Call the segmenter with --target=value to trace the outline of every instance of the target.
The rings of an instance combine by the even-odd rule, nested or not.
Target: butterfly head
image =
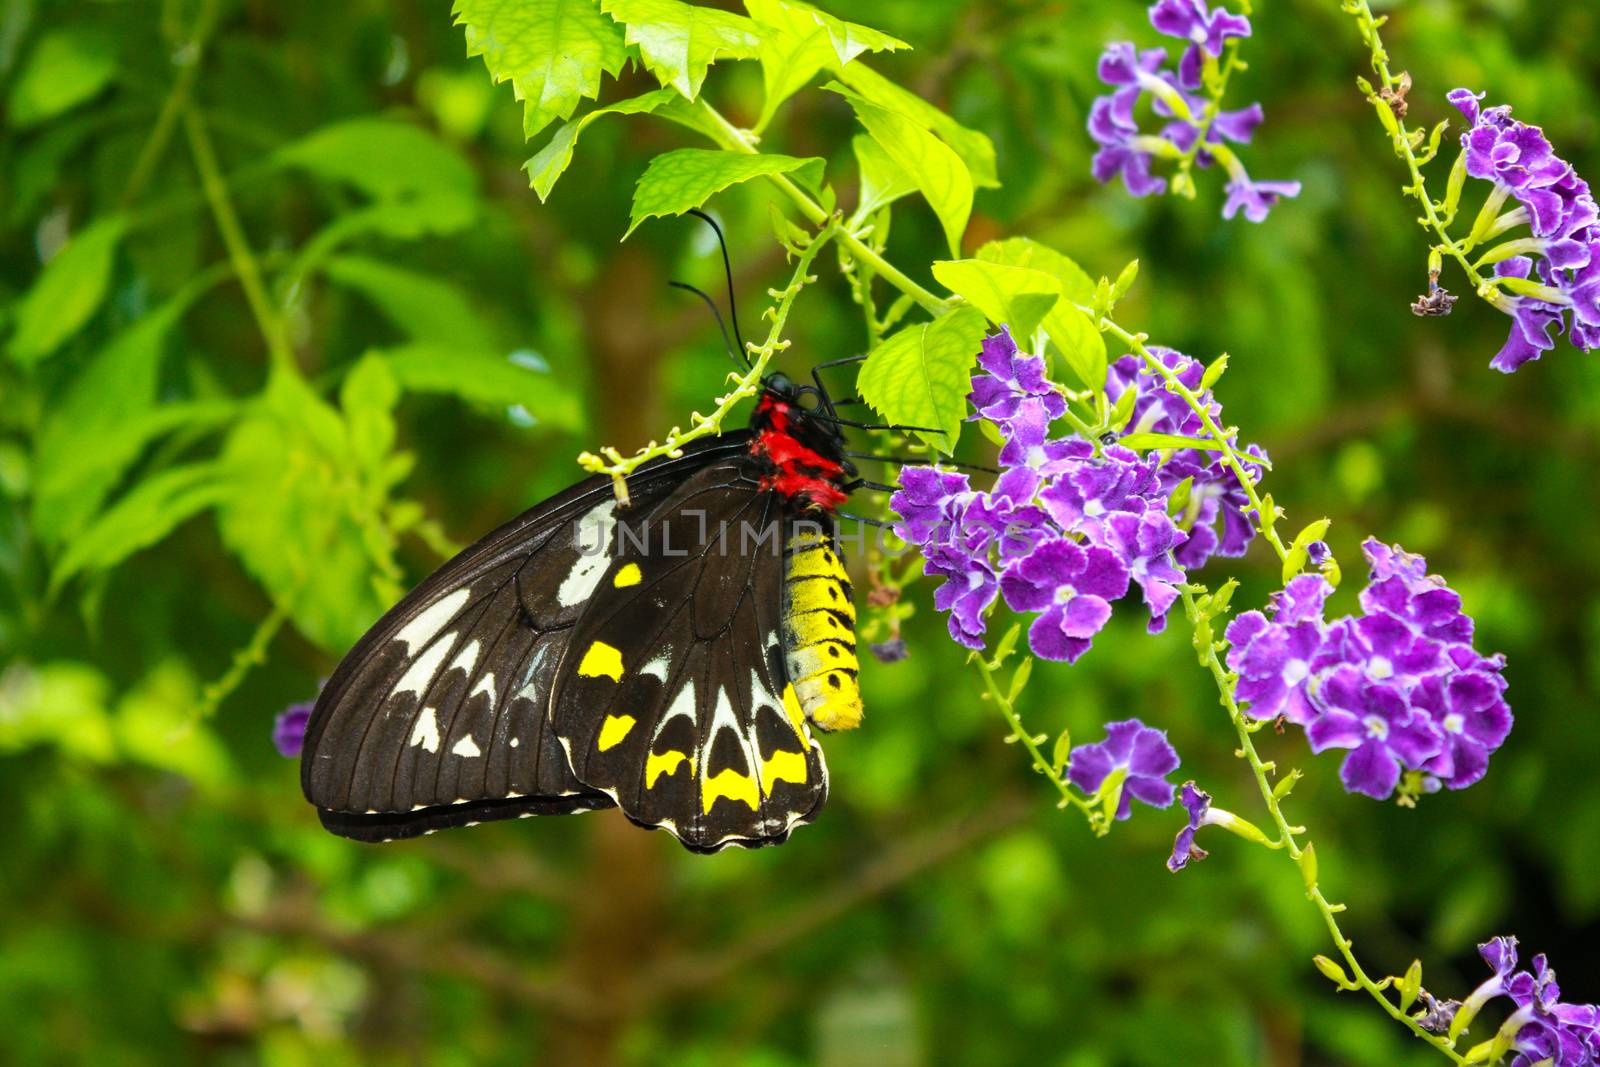
[[[814,386],[800,385],[779,372],[766,376],[751,426],[757,432],[751,450],[772,466],[766,484],[804,507],[818,507],[831,510],[844,500],[848,492],[842,485],[856,471],[844,454],[845,443],[841,427],[825,395]]]

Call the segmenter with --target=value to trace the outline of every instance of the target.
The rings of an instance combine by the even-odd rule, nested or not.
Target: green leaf
[[[863,220],[886,205],[917,190],[916,182],[869,136],[860,133],[851,140],[860,175],[860,188],[857,208],[852,217],[853,221]]]
[[[976,258],[989,262],[1038,270],[1050,274],[1059,280],[1061,293],[1073,304],[1089,305],[1094,298],[1095,283],[1085,271],[1070,258],[1042,243],[1026,237],[1014,237],[987,243],[977,250]]]
[[[670,101],[681,99],[674,89],[664,88],[595,109],[557,129],[545,146],[523,165],[529,174],[530,184],[542,202],[547,199],[556,182],[570,165],[578,137],[596,118],[608,114],[633,114],[653,112]]]
[[[764,92],[763,107],[755,129],[764,129],[779,106],[824,68],[837,70],[865,51],[887,51],[908,47],[904,42],[875,30],[835,18],[809,5],[791,0],[745,0],[745,8],[762,29],[758,55],[763,71]]]
[[[373,481],[382,481],[384,469],[395,443],[396,429],[393,415],[401,394],[400,386],[390,364],[378,355],[369,353],[360,359],[344,379],[340,392],[340,402],[347,420],[352,455]]]
[[[489,405],[501,410],[508,406],[519,405],[540,422],[558,430],[575,431],[583,426],[583,413],[577,398],[560,379],[497,353],[419,344],[385,350],[381,353],[401,387],[408,392],[448,394],[473,403]]]
[[[524,137],[532,137],[553,120],[569,118],[582,98],[597,98],[603,73],[617,77],[627,56],[622,33],[616,23],[602,14],[595,0],[454,0],[455,24],[465,26],[467,56],[481,55],[494,83],[510,81],[516,98],[524,103]]]
[[[761,37],[755,22],[742,16],[672,0],[602,0],[602,10],[626,27],[626,43],[638,47],[644,64],[664,86],[672,86],[690,101],[697,97],[709,66],[720,58],[747,59],[756,56]]]
[[[671,151],[655,157],[638,181],[635,191],[627,236],[647,217],[678,215],[702,206],[709,197],[722,190],[760,176],[797,172],[802,181],[814,185],[821,181],[824,160],[772,154],[748,154],[739,152],[686,148]]]
[[[833,82],[828,87],[847,97],[867,132],[901,171],[913,180],[939,218],[952,254],[959,257],[961,237],[971,213],[974,192],[973,179],[962,159],[936,136],[904,115],[879,105]]]
[[[108,288],[116,251],[126,231],[126,220],[116,216],[97,221],[75,235],[48,263],[15,310],[15,331],[9,346],[11,357],[24,367],[32,366],[49,356],[88,322],[101,305]]]
[[[118,69],[115,37],[96,27],[79,26],[44,34],[34,47],[11,88],[7,110],[8,125],[19,131],[37,125],[95,97],[110,83]]]
[[[109,762],[116,757],[116,743],[108,710],[110,682],[100,671],[86,664],[62,661],[32,667],[21,662],[10,665],[4,676],[6,680],[5,714],[0,715],[0,751],[12,752],[50,743],[74,758],[100,763]]]
[[[839,72],[842,80],[867,100],[903,116],[937,135],[965,162],[974,185],[979,188],[999,187],[993,143],[985,134],[964,126],[938,108],[879,74],[862,62],[853,62]]]
[[[971,388],[970,373],[987,326],[983,313],[972,307],[958,307],[930,322],[904,327],[873,350],[859,372],[857,387],[863,399],[890,423],[937,428],[944,433],[922,435],[927,442],[946,454],[953,452],[967,408],[966,397]]]
[[[493,333],[459,288],[449,283],[376,259],[352,255],[329,258],[321,268],[331,280],[360,292],[414,340],[477,350],[492,350],[499,346]]]
[[[166,469],[142,480],[73,539],[52,570],[51,581],[52,591],[82,571],[102,571],[112,568],[136,552],[159,542],[187,519],[225,499],[231,491],[215,463],[207,462]]]
[[[211,727],[195,720],[195,709],[201,704],[194,677],[181,662],[170,661],[158,666],[119,703],[114,725],[120,749],[128,758],[178,774],[207,790],[219,793],[239,781],[226,748]]]
[[[296,627],[327,649],[342,648],[355,641],[389,604],[374,565],[393,566],[373,509],[382,503],[381,487],[364,478],[347,423],[340,413],[297,378],[284,375],[274,377],[250,414],[235,425],[221,453],[220,469],[228,484],[249,487],[249,491],[231,493],[218,508],[218,528],[225,545],[276,601],[288,605]]]
[[[1090,317],[1065,300],[1061,300],[1045,317],[1042,324],[1049,338],[1051,347],[1060,354],[1085,388],[1097,393],[1104,389],[1108,362],[1104,338]]]
[[[278,150],[273,157],[278,164],[298,168],[326,181],[350,185],[376,200],[426,197],[477,198],[477,178],[469,162],[453,148],[416,125],[396,120],[361,118],[328,125]]]
[[[1016,335],[1025,339],[1031,336],[1044,316],[1060,299],[1060,282],[1050,274],[1024,267],[1010,266],[978,259],[934,262],[931,272],[939,282],[984,313],[993,324],[1009,326]]]

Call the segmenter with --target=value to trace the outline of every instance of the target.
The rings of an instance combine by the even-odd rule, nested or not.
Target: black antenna
[[[738,351],[748,362],[748,358],[745,354],[747,350],[739,326],[735,297],[735,289],[732,275],[731,262],[723,232],[717,222],[708,214],[696,208],[689,212],[707,223],[716,234],[724,263],[733,332],[738,344]]]
[[[728,353],[737,365],[741,364],[747,368],[750,366],[747,355],[741,360],[742,353],[735,350],[721,315],[714,302],[706,293],[696,287],[680,281],[669,281],[670,286],[688,291],[699,297],[706,305],[712,314],[722,335]]]

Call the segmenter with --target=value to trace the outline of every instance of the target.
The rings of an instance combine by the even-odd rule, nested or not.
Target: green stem
[[[1404,190],[1422,205],[1423,217],[1419,220],[1438,240],[1437,248],[1457,261],[1476,289],[1483,285],[1484,278],[1471,261],[1463,244],[1452,237],[1427,190],[1420,163],[1413,148],[1411,134],[1402,118],[1396,115],[1391,136],[1395,153],[1406,165],[1412,183]],[[1388,55],[1379,35],[1380,22],[1372,13],[1368,0],[1341,0],[1342,9],[1355,16],[1371,52],[1370,58],[1372,69],[1381,81],[1381,90],[1394,90],[1401,85],[1402,79],[1390,70]],[[1388,108],[1387,101],[1374,97],[1375,106]]]
[[[1276,532],[1276,508],[1264,502],[1245,464],[1260,465],[1260,460],[1240,454],[1234,445],[1232,435],[1217,423],[1199,394],[1182,382],[1176,373],[1151,352],[1146,344],[1147,335],[1132,333],[1105,316],[1100,321],[1101,328],[1117,337],[1142,359],[1149,371],[1161,377],[1169,390],[1180,396],[1201,422],[1207,436],[1217,445],[1224,462],[1232,472],[1245,493],[1263,536],[1282,561],[1288,557],[1288,550]]]
[[[121,206],[125,209],[137,200],[166,151],[178,121],[189,105],[206,46],[216,21],[217,0],[203,0],[188,39],[171,45],[172,63],[178,68],[173,83],[130,173],[120,200]]]
[[[936,316],[950,309],[951,303],[940,298],[911,279],[850,230],[841,228],[837,236],[839,241],[858,260],[868,264],[887,282],[912,298],[927,311]],[[751,136],[731,123],[703,98],[698,102],[718,132],[714,139],[725,149],[752,154],[758,153]],[[828,212],[786,176],[780,174],[767,176],[790,200],[807,220],[817,226],[823,225],[829,217]]]
[[[1098,814],[1088,802],[1073,792],[1065,780],[1043,753],[1034,737],[1025,729],[1013,702],[1000,686],[995,676],[994,666],[980,654],[972,656],[984,681],[987,698],[998,708],[1010,727],[1012,739],[1023,746],[1029,755],[1034,769],[1051,781],[1061,798],[1058,806],[1063,808],[1069,805],[1076,807],[1095,825],[1099,819]]]
[[[231,199],[204,121],[197,108],[190,104],[182,109],[185,127],[197,171],[230,260],[267,347],[274,372],[299,376],[286,325],[268,298],[261,274],[258,258],[254,255]]]
[[[717,406],[709,416],[693,411],[689,431],[674,426],[661,443],[653,442],[626,458],[615,448],[603,445],[598,454],[586,452],[579,455],[578,462],[585,470],[611,475],[618,500],[628,501],[626,477],[649,460],[680,454],[683,446],[695,440],[720,433],[723,421],[740,402],[758,392],[768,363],[775,354],[789,345],[782,335],[795,300],[802,288],[814,279],[809,270],[819,252],[839,234],[837,223],[829,220],[799,256],[789,284],[783,290],[769,290],[776,304],[765,312],[772,323],[766,339],[759,345],[750,346],[755,358],[749,370],[742,375],[729,375],[734,379],[733,388],[717,400]]]
[[[1234,696],[1234,680],[1219,656],[1219,646],[1214,642],[1203,642],[1198,650],[1202,665],[1210,671],[1217,685],[1221,703],[1234,727],[1240,751],[1252,770],[1261,796],[1277,830],[1278,840],[1273,844],[1287,853],[1305,877],[1306,865],[1302,859],[1310,844],[1302,846],[1296,837],[1306,831],[1289,823],[1270,778],[1274,768],[1262,760],[1253,742],[1254,729],[1242,713]],[[1446,1039],[1427,1031],[1384,994],[1385,986],[1373,981],[1361,965],[1354,952],[1353,942],[1341,929],[1337,915],[1345,906],[1328,902],[1314,876],[1306,877],[1308,898],[1317,909],[1354,982],[1382,1007],[1386,1013],[1457,1063],[1466,1063],[1465,1058],[1454,1050]],[[1201,614],[1193,589],[1184,588],[1182,596],[1186,614],[1194,627],[1213,624]]]

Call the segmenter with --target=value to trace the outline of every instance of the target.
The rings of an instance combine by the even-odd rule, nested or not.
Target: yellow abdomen
[[[819,528],[804,528],[792,535],[786,547],[787,563],[783,612],[784,641],[789,675],[804,713],[823,730],[850,729],[860,724],[863,711],[859,688],[855,636],[855,614],[848,577],[829,538]]]

